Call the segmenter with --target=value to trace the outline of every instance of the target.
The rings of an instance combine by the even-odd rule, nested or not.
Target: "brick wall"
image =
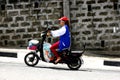
[[[59,1],[53,0],[20,0],[0,0],[0,46],[9,46],[13,47],[16,46],[27,45],[27,41],[30,39],[40,39],[40,32],[47,26],[46,24],[48,21],[49,25],[50,26],[57,26],[59,25],[55,25],[55,21],[63,15],[62,8],[62,0],[57,0]]]
[[[87,44],[86,48],[89,50],[95,50],[114,51],[120,51],[120,0],[68,0],[69,2],[69,11],[70,13],[65,12],[69,15],[72,28],[72,45],[75,49],[79,49],[81,47],[80,43],[82,43],[82,42]],[[49,26],[53,26],[57,27],[56,20],[65,14],[66,13],[62,11],[67,11],[64,9],[66,9],[63,5],[63,3],[67,1],[67,0],[0,0],[0,46],[16,46],[27,45],[27,41],[30,39],[39,39],[40,41],[40,32],[44,29],[45,29],[47,21],[49,24]]]
[[[120,0],[70,0],[70,14],[72,26],[72,32],[74,39],[73,38],[74,43],[73,47],[74,46],[80,47],[80,45],[77,45],[81,42],[85,42],[87,44],[86,48],[90,50],[95,49],[93,50],[98,50],[115,51],[120,51]]]

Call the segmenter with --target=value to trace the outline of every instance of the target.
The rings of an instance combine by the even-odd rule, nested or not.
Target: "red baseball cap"
[[[58,20],[66,21],[70,20],[65,16],[63,17],[62,17]]]

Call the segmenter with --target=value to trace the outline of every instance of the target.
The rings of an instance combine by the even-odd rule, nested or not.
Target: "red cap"
[[[58,20],[66,21],[70,20],[65,16],[63,17],[62,17]]]

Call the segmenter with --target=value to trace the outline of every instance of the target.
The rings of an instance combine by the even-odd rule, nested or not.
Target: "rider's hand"
[[[47,36],[50,36],[52,34],[49,32],[48,31]]]

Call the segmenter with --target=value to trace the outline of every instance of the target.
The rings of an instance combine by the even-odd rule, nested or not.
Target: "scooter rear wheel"
[[[80,58],[73,58],[71,62],[67,64],[70,69],[73,70],[78,70],[81,66],[82,63]]]
[[[39,60],[38,56],[34,54],[36,53],[35,52],[31,52],[29,53],[24,57],[24,61],[26,65],[30,66],[34,66],[38,64]]]

